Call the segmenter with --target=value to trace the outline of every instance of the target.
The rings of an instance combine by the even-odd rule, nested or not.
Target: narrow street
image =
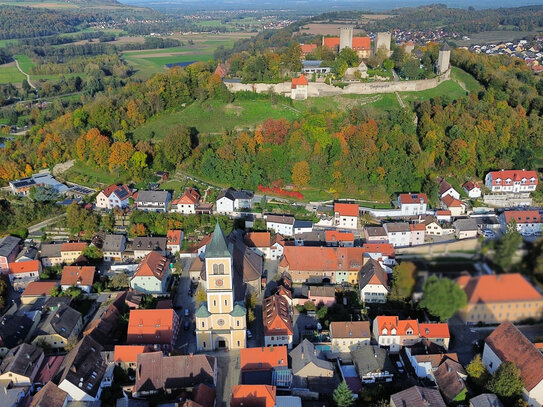
[[[190,284],[190,279],[188,275],[188,267],[183,267],[183,271],[180,278],[177,292],[173,302],[173,306],[179,316],[180,322],[180,328],[175,348],[184,354],[196,353],[196,342],[194,321],[195,303],[194,296],[189,296]],[[189,321],[190,325],[187,331],[184,326],[187,321]],[[185,317],[185,310],[189,309],[189,316]]]

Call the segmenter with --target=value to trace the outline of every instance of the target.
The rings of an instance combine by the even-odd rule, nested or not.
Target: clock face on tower
[[[218,319],[217,321],[217,325],[219,326],[223,326],[225,324],[225,320],[223,319]]]
[[[221,279],[217,279],[215,283],[217,285],[215,286],[221,287],[223,284],[223,280]]]

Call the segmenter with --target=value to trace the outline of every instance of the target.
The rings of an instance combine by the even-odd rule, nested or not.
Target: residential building
[[[42,270],[42,266],[40,260],[31,260],[33,261],[28,261],[12,263],[9,264],[9,279],[12,286],[16,291],[23,291],[29,283],[38,280],[40,274]]]
[[[354,242],[355,240],[353,232],[343,232],[331,230],[327,230],[325,233],[325,237],[326,245],[329,246],[352,247],[354,247]]]
[[[293,340],[293,329],[290,311],[290,307],[286,299],[280,295],[276,294],[263,299],[262,309],[264,330],[264,342],[265,346],[276,346],[281,345],[286,346],[290,349],[292,348]]]
[[[455,236],[459,239],[465,239],[476,238],[478,230],[477,222],[474,219],[471,218],[467,219],[460,219],[456,220],[453,224],[455,229]]]
[[[371,338],[371,331],[369,321],[354,321],[352,322],[330,322],[330,328],[331,350],[334,352],[346,353],[359,348],[364,345],[369,345]]]
[[[539,406],[543,405],[543,354],[510,322],[502,322],[485,340],[482,361],[490,374],[494,374],[499,367],[504,362],[512,362],[519,370],[524,386],[522,397],[530,406]]]
[[[80,257],[87,246],[87,242],[72,242],[68,243],[62,243],[60,250],[61,258],[61,262],[65,264],[72,264]]]
[[[326,377],[330,378],[334,376],[334,364],[326,360],[319,349],[315,347],[316,346],[305,338],[299,345],[289,352],[289,355],[292,362],[292,371],[293,375],[300,378],[317,377]]]
[[[308,301],[313,303],[317,306],[321,304],[327,307],[331,306],[336,302],[335,295],[335,286],[317,286],[311,285],[307,287],[306,295],[302,298],[293,298],[293,305],[302,305]],[[305,291],[302,287],[302,292]]]
[[[318,46],[318,45],[313,43],[311,44],[302,44],[300,45],[303,57],[304,58],[309,54],[310,54],[316,51]]]
[[[90,293],[92,286],[94,282],[95,272],[96,271],[94,266],[64,266],[62,273],[61,282],[60,282],[62,290],[64,291],[74,286],[78,288],[85,292]]]
[[[34,323],[34,321],[25,315],[21,315],[6,313],[0,320],[0,357],[4,357],[8,352],[8,351],[25,342],[30,331]]]
[[[450,195],[447,195],[441,198],[442,208],[451,212],[451,216],[454,217],[463,216],[466,212],[466,205],[460,200]]]
[[[28,283],[21,295],[21,303],[24,305],[31,304],[37,301],[38,298],[44,298],[50,295],[51,291],[58,286],[58,281],[34,281],[29,283]]]
[[[504,407],[500,400],[499,400],[498,396],[492,393],[484,393],[472,398],[471,397],[469,407]]]
[[[179,199],[173,200],[170,211],[172,212],[184,214],[195,214],[198,203],[200,198],[200,194],[193,187],[189,187]]]
[[[241,211],[245,209],[251,209],[253,206],[254,193],[252,191],[242,190],[236,190],[232,188],[228,188],[228,189],[221,191],[217,198],[216,203],[216,209],[218,213],[226,214],[230,214],[234,212]]]
[[[276,376],[278,371],[288,370],[287,346],[276,346],[274,347],[267,347],[245,348],[240,350],[240,363],[242,379],[242,384],[261,384],[274,385],[274,373]]]
[[[484,275],[474,277],[468,276],[462,276],[457,279],[457,283],[467,294],[467,305],[459,311],[459,315],[466,323],[475,324],[482,322],[486,324],[493,324],[508,321],[515,322],[530,318],[538,320],[543,316],[543,296],[521,274],[515,273],[510,274]]]
[[[442,347],[446,350],[448,350],[450,341],[450,333],[449,328],[447,323],[419,323],[419,335],[421,340],[427,341],[438,345]]]
[[[12,193],[21,196],[26,196],[29,194],[31,187],[49,187],[53,189],[57,194],[62,194],[68,190],[67,186],[59,182],[50,174],[48,170],[44,170],[44,171],[22,179],[10,181],[9,186]]]
[[[58,386],[49,380],[31,399],[27,407],[65,407],[68,401],[68,393],[58,388]]]
[[[409,241],[410,246],[415,246],[424,244],[425,242],[426,227],[424,223],[411,223],[410,225],[409,223],[410,231],[410,243]]]
[[[445,360],[449,360],[458,361],[458,357],[456,353],[444,353],[445,349],[436,345],[433,345],[424,341],[422,341],[414,345],[405,348],[405,354],[413,369],[417,377],[421,379],[427,379],[435,382],[434,373]],[[422,349],[419,345],[424,344]]]
[[[401,216],[424,215],[427,211],[427,206],[428,200],[426,194],[419,193],[419,194],[404,193],[399,195],[398,199],[398,203],[400,207]]]
[[[291,93],[290,97],[294,100],[306,100],[308,96],[308,82],[304,75],[299,76],[301,77],[296,78],[292,78],[291,83]]]
[[[441,236],[445,233],[443,228],[436,218],[431,216],[426,217],[424,224],[425,226],[425,234],[431,236]]]
[[[233,385],[231,392],[230,407],[276,407],[276,387],[267,385]]]
[[[102,357],[101,353],[103,349],[101,345],[89,336],[85,336],[77,344],[67,355],[63,361],[53,381],[58,384],[58,388],[68,393],[69,400],[90,402],[99,400],[103,388],[111,385],[109,378],[105,376],[106,370],[106,365]]]
[[[446,359],[437,369],[434,373],[435,381],[445,401],[449,404],[455,402],[460,403],[466,400],[468,390],[466,384],[467,374],[462,365],[457,361]]]
[[[75,343],[83,327],[82,314],[64,303],[60,303],[52,309],[48,310],[46,316],[41,320],[34,333],[32,343],[34,345],[43,344],[47,345],[50,349],[63,349],[69,344]]]
[[[165,256],[167,253],[167,237],[135,237],[132,243],[132,249],[134,253],[134,258],[138,260],[142,259],[150,253],[155,251]]]
[[[438,178],[439,188],[439,196],[440,200],[442,200],[447,196],[449,196],[459,201],[460,197],[460,196],[459,192],[454,189],[451,184],[446,181],[446,180],[442,178]]]
[[[38,250],[35,246],[24,246],[17,256],[15,262],[21,262],[37,260],[38,258],[39,251]]]
[[[294,225],[296,220],[293,216],[289,215],[285,215],[267,214],[266,217],[266,228],[275,232],[283,236],[294,236]]]
[[[130,280],[130,287],[134,290],[146,294],[158,294],[165,293],[167,288],[170,274],[170,261],[167,257],[163,256],[158,252],[152,251],[140,262]]]
[[[103,246],[102,247],[103,259],[110,262],[121,261],[123,260],[123,254],[126,249],[126,235],[110,234],[106,234],[104,240]]]
[[[173,255],[174,255],[181,251],[181,248],[183,240],[183,231],[181,230],[168,230],[167,233],[167,250]]]
[[[390,290],[388,283],[388,276],[386,272],[377,260],[369,259],[361,269],[358,283],[360,295],[360,299],[366,303],[385,303]]]
[[[367,384],[379,382],[390,382],[394,375],[394,367],[388,356],[388,352],[384,349],[377,346],[368,345],[366,346],[361,346],[351,351],[353,362],[359,377],[364,384]]]
[[[369,259],[373,259],[378,261],[381,266],[388,273],[386,274],[391,274],[393,268],[396,264],[394,247],[389,243],[365,243],[362,247],[364,251],[364,263]]]
[[[241,293],[242,284],[234,284],[233,254],[229,248],[222,229],[217,222],[211,241],[206,245],[203,272],[202,278],[206,281],[206,302],[202,303],[195,314],[196,324],[196,333],[197,349],[205,351],[228,348],[237,349],[246,347],[246,310],[242,303],[235,300],[243,298],[245,293]],[[248,268],[241,273],[250,272]]]
[[[294,236],[298,235],[312,233],[313,229],[313,223],[312,221],[302,220],[295,220],[294,225]]]
[[[357,204],[343,203],[334,203],[334,226],[338,228],[349,229],[357,229],[358,225],[359,208]]]
[[[164,356],[161,351],[157,352],[141,353],[137,355],[136,382],[134,388],[134,396],[139,397],[149,396],[162,391],[166,394],[185,389],[193,389],[199,385],[204,384],[215,387],[217,378],[217,359],[213,356],[200,354],[196,354],[173,356]]]
[[[435,218],[436,218],[438,222],[451,222],[452,218],[451,211],[447,210],[436,210],[435,213]]]
[[[61,250],[62,244],[50,244],[42,243],[40,247],[40,254],[39,256],[43,267],[51,267],[57,265],[62,264],[63,260],[61,254]]]
[[[252,232],[244,235],[244,242],[251,250],[267,259],[276,260],[281,258],[283,254],[284,238],[277,232],[272,239],[270,232]]]
[[[390,400],[390,407],[447,407],[438,389],[435,389],[417,386],[412,387],[391,395]]]
[[[9,268],[9,264],[15,261],[17,256],[21,249],[21,240],[20,238],[8,235],[0,239],[0,272],[7,272]]]
[[[149,212],[158,212],[167,213],[168,207],[171,197],[170,193],[168,191],[158,190],[144,190],[138,192],[134,194],[135,205],[138,210]]]
[[[44,359],[44,352],[42,348],[29,344],[23,343],[10,350],[5,356],[0,365],[0,380],[5,381],[11,381],[14,387],[28,386],[32,386],[36,375]]]
[[[165,349],[170,349],[176,342],[180,324],[179,317],[173,309],[140,309],[136,310],[131,310],[129,318],[126,343],[130,345],[151,345]]]
[[[462,185],[462,187],[467,194],[469,198],[474,199],[480,198],[482,192],[480,187],[477,183],[470,181],[468,181]]]
[[[381,226],[365,226],[364,229],[364,235],[366,242],[388,242],[388,236],[386,230]]]
[[[537,210],[505,210],[499,217],[502,231],[505,232],[509,224],[514,221],[518,232],[523,235],[531,235],[537,232],[541,232],[543,229],[543,211]]]
[[[394,223],[385,223],[383,226],[387,234],[387,239],[389,243],[393,245],[393,247],[405,247],[410,246],[411,242],[411,229],[409,224],[405,222],[398,222]]]
[[[487,174],[485,178],[485,186],[493,193],[504,193],[508,194],[529,193],[536,190],[538,183],[538,177],[536,171],[518,170],[502,170],[500,171],[492,171]]]
[[[103,209],[108,209],[110,210],[116,208],[122,209],[129,206],[129,201],[132,196],[132,192],[127,185],[111,185],[106,188],[98,193],[96,197],[96,207]]]

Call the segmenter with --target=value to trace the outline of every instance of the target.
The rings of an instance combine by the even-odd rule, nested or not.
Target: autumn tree
[[[138,224],[133,224],[130,228],[130,235],[140,237],[148,235],[147,234],[147,229],[144,224],[140,223],[136,223]]]
[[[129,169],[129,163],[132,156],[134,152],[134,148],[131,142],[127,141],[124,142],[118,141],[112,144],[109,157],[109,167],[110,171],[117,168]]]
[[[490,378],[490,375],[483,363],[480,354],[477,354],[474,358],[469,364],[466,369],[469,379],[477,388],[482,389],[486,386],[487,383]]]
[[[414,263],[404,261],[394,267],[393,272],[392,286],[389,297],[394,300],[404,300],[410,297],[415,285],[417,269]]]
[[[163,150],[166,158],[171,165],[176,166],[182,162],[187,157],[188,157],[191,151],[191,134],[190,129],[185,126],[180,125],[173,128],[165,137],[163,141]]]
[[[292,173],[292,180],[296,186],[307,186],[309,182],[310,178],[310,169],[309,165],[307,161],[302,161],[297,163],[293,166]]]

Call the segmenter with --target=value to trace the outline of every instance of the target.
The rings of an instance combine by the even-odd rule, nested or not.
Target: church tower
[[[244,348],[246,339],[246,310],[242,303],[235,303],[234,280],[234,272],[232,256],[223,232],[217,222],[211,241],[206,247],[205,256],[206,300],[195,313],[196,323],[197,349],[204,351],[208,350]]]

